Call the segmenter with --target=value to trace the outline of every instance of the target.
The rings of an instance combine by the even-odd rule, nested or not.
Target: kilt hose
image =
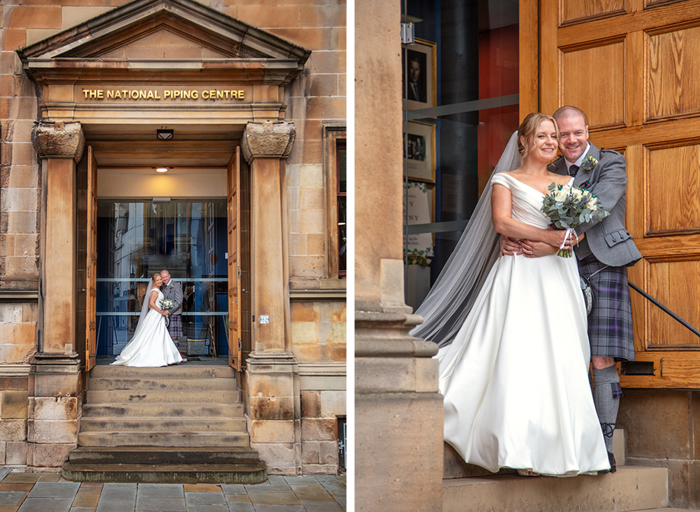
[[[592,356],[607,357],[612,357],[619,361],[631,361],[635,359],[631,302],[626,267],[615,267],[607,266],[597,260],[592,254],[578,262],[580,274],[589,280],[593,295],[593,306],[591,312],[588,316],[588,331]]]

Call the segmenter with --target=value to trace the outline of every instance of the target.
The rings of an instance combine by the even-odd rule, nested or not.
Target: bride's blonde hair
[[[557,142],[559,145],[559,129],[556,120],[550,115],[535,112],[527,115],[522,122],[518,129],[518,151],[522,159],[525,160],[529,152],[537,146],[533,139],[530,147],[525,147],[521,142],[521,137],[524,137],[526,141],[530,140],[539,129],[540,125],[545,121],[551,121],[555,128],[557,135]]]
[[[161,274],[160,272],[156,272],[152,275],[151,280],[154,285],[155,283],[155,277],[157,276],[161,276]]]

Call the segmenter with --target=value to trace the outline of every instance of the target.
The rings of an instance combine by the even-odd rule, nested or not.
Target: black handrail
[[[700,337],[700,332],[678,316],[651,296],[642,290],[631,282],[629,282],[629,286],[646,298],[688,329],[692,332],[697,336]]]

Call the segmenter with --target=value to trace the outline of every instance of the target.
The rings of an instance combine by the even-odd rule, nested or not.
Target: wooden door
[[[97,166],[92,147],[88,147],[87,192],[87,236],[86,251],[87,255],[86,270],[86,344],[86,353],[85,362],[87,372],[95,366],[97,349],[96,328],[96,308],[97,238],[96,234],[97,214],[97,202],[96,198],[97,182]]]
[[[228,222],[227,226],[228,246],[228,304],[229,318],[228,327],[229,365],[240,372],[242,365],[242,328],[241,309],[242,301],[241,237],[240,215],[241,207],[241,183],[240,148],[237,148],[229,163],[228,169],[227,214]]]
[[[549,114],[562,105],[576,105],[587,114],[591,141],[599,147],[619,150],[627,159],[627,227],[645,258],[629,270],[630,281],[649,293],[696,328],[700,327],[700,309],[695,302],[700,290],[700,146],[700,81],[696,80],[696,71],[700,65],[700,2],[656,0],[542,0],[533,2],[521,0],[521,85],[521,114],[538,110]],[[623,375],[623,387],[666,388],[700,388],[700,339],[632,290],[636,356],[643,373],[648,370],[654,375]]]

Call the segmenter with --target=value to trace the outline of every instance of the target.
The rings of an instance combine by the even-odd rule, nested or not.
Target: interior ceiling
[[[235,149],[240,143],[244,125],[166,125],[143,122],[136,125],[114,125],[82,124],[87,144],[93,148],[98,167],[150,167],[155,166],[178,167],[226,167]],[[165,141],[156,138],[157,129],[174,129],[173,139]]]

